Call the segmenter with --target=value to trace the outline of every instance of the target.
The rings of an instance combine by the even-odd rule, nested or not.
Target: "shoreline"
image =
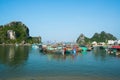
[[[33,44],[27,44],[29,43],[25,44],[0,44],[0,46],[31,46]]]
[[[105,77],[97,76],[38,76],[40,77],[36,76],[33,76],[29,77],[31,76],[27,76],[25,77],[20,77],[8,78],[4,78],[0,79],[1,80],[5,79],[6,80],[97,80],[95,79],[100,80],[114,80],[112,79],[117,80],[118,78]]]

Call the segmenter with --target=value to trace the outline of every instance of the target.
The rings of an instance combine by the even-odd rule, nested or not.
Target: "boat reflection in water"
[[[83,51],[75,53],[70,52],[72,53],[65,53],[64,55],[61,53],[51,53],[47,52],[49,53],[45,52],[41,52],[41,50],[39,51],[40,55],[44,55],[47,56],[48,60],[50,61],[54,60],[59,61],[65,61],[69,59],[69,60],[73,61],[79,56],[77,55],[81,56],[87,54],[87,51]]]

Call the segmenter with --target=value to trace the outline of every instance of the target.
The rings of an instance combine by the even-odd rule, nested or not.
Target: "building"
[[[95,46],[98,44],[96,43],[98,42],[94,41],[93,40],[92,45],[96,45]]]
[[[106,44],[111,45],[119,45],[120,44],[120,40],[108,40],[108,43]]]
[[[106,44],[110,45],[114,45],[114,42],[116,41],[112,40],[108,40],[108,43]]]
[[[100,45],[104,46],[105,44],[105,42],[99,42],[99,46]]]
[[[120,40],[118,40],[118,44],[120,45]]]

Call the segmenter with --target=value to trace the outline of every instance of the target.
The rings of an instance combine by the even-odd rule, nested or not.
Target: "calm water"
[[[115,56],[106,54],[104,50],[95,49],[92,51],[88,52],[84,52],[72,55],[73,54],[64,55],[64,56],[60,54],[48,54],[42,53],[38,50],[40,49],[33,49],[30,47],[25,46],[20,47],[8,46],[0,46],[0,80],[120,80],[120,57]]]

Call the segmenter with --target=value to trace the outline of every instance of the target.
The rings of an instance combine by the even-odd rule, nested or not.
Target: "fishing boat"
[[[112,48],[120,50],[120,45],[115,45],[113,46],[112,47]]]
[[[113,46],[112,46],[107,49],[106,50],[107,53],[116,55],[120,55],[120,46],[119,45],[115,45]]]
[[[38,49],[39,48],[37,44],[32,44],[32,48],[34,49]]]
[[[55,53],[59,54],[57,53],[62,54],[63,54],[64,51],[62,46],[58,46],[50,45],[44,45],[40,46],[42,52],[49,53],[53,53],[51,54]]]
[[[79,47],[83,50],[81,51],[87,51],[88,49],[86,46],[82,45]]]
[[[112,54],[116,54],[117,50],[113,48],[109,48],[105,50],[108,52],[106,53]]]
[[[76,54],[78,49],[77,50],[77,46],[73,45],[66,45],[64,48],[64,53],[67,54]]]
[[[39,45],[40,51],[47,53],[55,53],[64,54],[62,55],[67,54],[75,54],[82,50],[79,46],[75,44],[76,45],[70,44],[65,44],[67,45],[59,44],[49,44],[47,45]]]
[[[115,49],[116,49],[116,55],[120,55],[120,45],[115,45],[111,47]]]

